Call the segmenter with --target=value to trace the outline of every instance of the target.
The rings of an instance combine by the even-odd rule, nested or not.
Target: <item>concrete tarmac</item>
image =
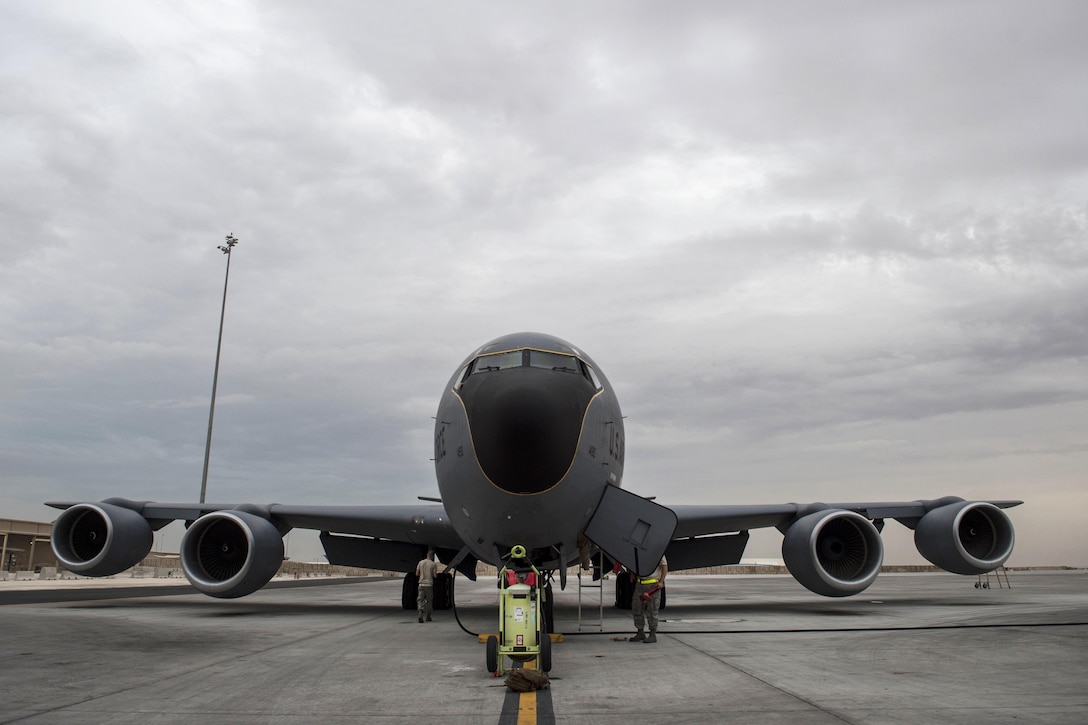
[[[530,696],[513,693],[486,672],[484,646],[460,627],[452,611],[437,612],[433,623],[419,624],[414,613],[400,609],[400,579],[344,579],[332,586],[279,585],[239,600],[214,600],[177,585],[118,579],[104,585],[121,594],[115,598],[76,598],[55,583],[0,582],[0,723],[185,723],[218,721],[237,723],[497,723],[504,722],[643,723],[759,722],[764,723],[1088,723],[1088,572],[1011,572],[1011,588],[976,589],[974,578],[938,574],[884,575],[859,597],[831,600],[811,594],[785,576],[671,576],[657,644],[630,643],[630,613],[609,607],[612,589],[607,585],[602,627],[579,630],[577,583],[556,594],[556,629],[566,635],[553,649],[552,687]],[[475,582],[457,578],[458,617],[468,632],[495,632],[497,612],[494,580]],[[584,615],[596,622],[599,590],[583,590]]]

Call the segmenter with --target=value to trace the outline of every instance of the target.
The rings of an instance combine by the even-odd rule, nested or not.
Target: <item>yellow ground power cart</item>
[[[551,639],[546,630],[541,598],[543,586],[541,574],[525,557],[527,552],[521,545],[512,547],[510,557],[499,573],[499,636],[491,635],[486,639],[486,663],[488,672],[502,674],[507,657],[516,662],[536,660],[538,671],[549,672],[551,668]],[[514,561],[523,562],[520,567],[513,566]]]

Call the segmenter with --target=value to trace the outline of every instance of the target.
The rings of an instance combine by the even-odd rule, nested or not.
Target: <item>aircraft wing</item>
[[[887,519],[893,519],[915,531],[915,543],[922,556],[944,570],[971,576],[1001,567],[1013,549],[1014,536],[1012,524],[1001,510],[1022,504],[1016,500],[967,501],[954,496],[931,500],[902,502],[865,502],[715,506],[680,505],[667,507],[676,514],[676,527],[666,551],[670,569],[688,569],[740,563],[751,529],[774,527],[784,534],[783,559],[792,574],[808,589],[827,596],[845,596],[865,589],[878,574],[883,560],[883,545],[879,534]]]
[[[871,520],[896,519],[905,523],[923,517],[929,510],[947,503],[948,498],[928,501],[892,502],[788,504],[754,505],[684,505],[668,506],[677,516],[677,525],[674,535],[675,539],[743,531],[757,528],[776,527],[785,527],[803,514],[823,509],[845,510],[855,512]],[[1022,501],[1003,500],[986,502],[1003,509],[1021,505]]]
[[[205,514],[220,511],[236,510],[249,511],[265,517],[288,530],[298,528],[370,537],[436,547],[460,549],[463,544],[447,520],[443,506],[436,504],[369,506],[319,506],[272,504],[268,505],[135,502],[118,499],[109,499],[103,502],[123,506],[156,523],[156,529],[174,520],[193,521]],[[77,502],[50,502],[45,505],[60,509],[72,508]]]
[[[90,576],[107,576],[137,564],[151,548],[152,532],[175,520],[187,521],[189,528],[181,543],[183,566],[195,586],[214,596],[241,596],[251,590],[249,581],[242,581],[251,569],[260,571],[251,578],[261,581],[257,589],[275,573],[283,559],[282,536],[294,528],[318,530],[328,563],[411,573],[429,548],[434,548],[440,560],[475,578],[475,558],[470,556],[448,520],[442,504],[376,506],[338,506],[171,503],[145,502],[114,498],[97,503],[51,502],[46,505],[65,510],[54,525],[53,549],[67,569]]]

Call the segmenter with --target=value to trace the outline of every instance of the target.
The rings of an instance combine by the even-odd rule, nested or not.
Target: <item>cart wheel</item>
[[[545,673],[550,672],[552,665],[551,646],[552,644],[550,636],[542,632],[542,638],[540,642],[540,650],[538,658],[538,666],[540,670]]]
[[[978,582],[977,581],[974,585],[974,588],[978,589],[981,588],[981,584]]]
[[[983,584],[983,588],[988,589],[990,588],[990,586],[988,582],[987,582]]]
[[[488,672],[493,673],[498,672],[498,639],[494,636],[489,636],[486,642],[486,666]]]

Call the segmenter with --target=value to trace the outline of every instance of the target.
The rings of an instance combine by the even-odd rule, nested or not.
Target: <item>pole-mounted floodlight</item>
[[[212,434],[220,358],[222,342],[226,300],[230,266],[231,251],[238,241],[232,234],[228,234],[225,239],[227,244],[218,246],[218,249],[227,255],[227,262],[216,355],[209,418],[206,446],[199,503],[205,503]]]

